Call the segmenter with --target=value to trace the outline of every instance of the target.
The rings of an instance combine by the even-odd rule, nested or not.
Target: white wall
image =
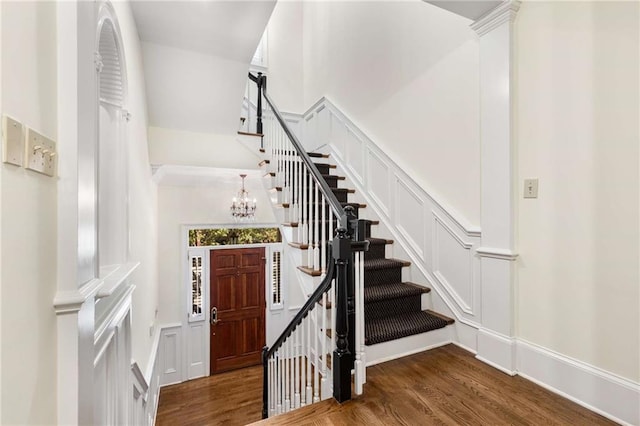
[[[267,27],[268,61],[268,69],[266,73],[268,77],[267,86],[270,95],[281,111],[301,113],[309,106],[304,104],[303,99],[303,2],[281,2],[276,4]]]
[[[229,207],[232,199],[240,188],[241,181],[237,174],[244,172],[249,173],[245,186],[251,196],[257,199],[256,223],[275,223],[275,221],[268,196],[262,185],[261,171],[219,170],[212,173],[194,168],[181,175],[179,173],[162,178],[158,192],[158,256],[160,291],[160,319],[162,323],[183,322],[181,307],[184,299],[180,291],[183,287],[182,262],[181,250],[183,242],[182,237],[182,225],[231,225],[233,222],[229,212]]]
[[[1,424],[53,424],[56,418],[56,320],[52,306],[56,283],[56,179],[37,174],[18,167],[2,164],[0,173],[2,182],[0,199],[3,207],[0,227],[2,234],[1,309],[2,339],[1,352],[2,372]],[[48,2],[1,2],[0,6],[2,18],[2,68],[1,72],[2,112],[49,137],[57,139],[56,53],[56,4]]]
[[[141,261],[140,267],[133,273],[131,281],[137,287],[133,294],[132,309],[132,356],[145,372],[153,355],[152,350],[153,337],[149,327],[154,326],[158,304],[157,239],[157,188],[151,177],[147,137],[147,110],[141,46],[129,2],[113,2],[122,34],[124,52],[126,60],[128,85],[128,101],[126,107],[132,115],[128,126],[129,162],[129,220],[130,258],[134,261]]]
[[[257,168],[260,161],[257,149],[253,152],[237,140],[237,135],[224,135],[208,133],[201,133],[157,127],[149,127],[149,153],[151,164],[160,165],[166,164],[177,165],[232,168],[253,169]]]
[[[418,0],[398,2],[305,2],[303,8],[304,103],[308,107],[325,94],[420,185],[459,212],[469,223],[480,224],[479,113],[479,53],[477,37],[469,27],[470,21]]]
[[[185,130],[196,132],[215,133],[233,136],[239,127],[239,113],[246,84],[248,64],[201,53],[145,42],[143,46],[143,52],[150,122],[152,126]]]
[[[639,4],[634,2],[525,2],[517,17],[517,119],[519,198],[518,325],[518,335],[523,339],[635,381],[640,381],[640,360],[639,189],[639,95],[638,76]],[[540,178],[539,199],[522,199],[522,180],[529,177]]]

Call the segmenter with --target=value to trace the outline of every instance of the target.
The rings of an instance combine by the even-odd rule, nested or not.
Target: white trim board
[[[601,369],[571,358],[522,339],[517,339],[517,365],[518,375],[605,417],[624,425],[640,425],[640,384],[617,376]]]

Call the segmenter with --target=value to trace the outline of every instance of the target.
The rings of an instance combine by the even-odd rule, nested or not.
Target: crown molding
[[[470,25],[470,26],[480,37],[490,32],[496,28],[507,22],[513,22],[520,7],[521,2],[518,0],[506,0],[495,8],[488,12]]]

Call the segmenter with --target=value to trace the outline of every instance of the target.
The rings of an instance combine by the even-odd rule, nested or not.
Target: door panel
[[[247,249],[234,249],[212,250],[210,255],[211,279],[210,306],[217,308],[217,324],[210,324],[211,344],[211,374],[261,363],[261,352],[265,342],[265,248],[249,248]]]

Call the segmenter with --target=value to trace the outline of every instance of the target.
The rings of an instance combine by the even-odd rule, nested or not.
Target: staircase
[[[403,270],[411,265],[409,261],[386,257],[387,247],[394,241],[373,237],[379,222],[362,218],[367,206],[351,199],[356,191],[342,186],[347,178],[334,173],[336,167],[324,153],[307,153],[266,92],[266,76],[249,76],[258,86],[257,126],[262,136],[261,152],[264,159],[259,165],[264,168],[277,216],[281,221],[284,240],[300,255],[290,257],[301,273],[288,276],[288,286],[297,285],[297,275],[301,275],[300,284],[308,299],[271,347],[263,348],[263,417],[278,415],[332,397],[341,402],[351,399],[352,385],[356,395],[362,394],[366,376],[366,360],[369,352],[375,354],[373,362],[400,356],[404,353],[425,349],[424,333],[441,329],[453,323],[452,319],[423,308],[423,297],[431,289],[403,280]],[[447,341],[444,332],[434,339],[441,345]],[[263,97],[267,105],[263,113],[260,105]]]
[[[386,257],[387,246],[393,244],[393,240],[369,237],[369,249],[364,256],[364,302],[365,322],[364,339],[365,345],[370,346],[442,328],[453,323],[453,319],[429,310],[422,310],[422,295],[430,292],[429,288],[410,282],[403,282],[402,277],[402,269],[411,266],[408,261]],[[365,215],[366,204],[350,202],[349,198],[355,195],[356,190],[339,187],[339,183],[346,180],[344,176],[332,174],[335,169],[329,162],[329,156],[316,153],[309,153],[326,182],[343,206],[353,206],[356,215],[360,218]],[[366,220],[367,228],[366,235],[375,235],[377,221]],[[299,266],[300,270],[311,276],[320,275],[320,271],[304,266]],[[301,250],[306,250],[307,246],[296,243],[289,244]]]

